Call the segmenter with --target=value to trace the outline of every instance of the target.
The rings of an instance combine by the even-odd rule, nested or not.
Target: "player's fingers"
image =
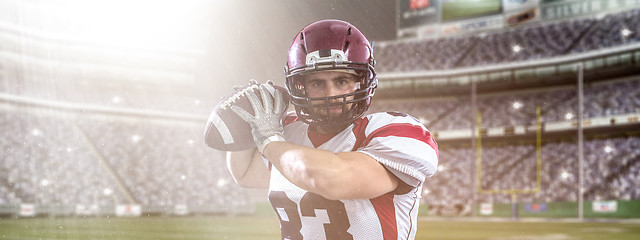
[[[263,102],[264,108],[267,113],[271,113],[273,110],[273,101],[268,89],[267,90],[267,85],[263,84],[261,85],[260,86],[260,91]]]
[[[243,108],[236,106],[231,106],[230,109],[237,115],[246,122],[250,123],[250,122],[254,117],[245,110]]]
[[[284,101],[282,95],[282,94],[278,89],[274,89],[274,105],[275,107],[274,112],[277,113],[282,113],[284,110]]]
[[[252,90],[245,92],[247,93],[247,97],[251,104],[254,111],[254,114],[256,117],[261,115],[261,112],[264,112],[263,107],[262,107],[258,98]]]

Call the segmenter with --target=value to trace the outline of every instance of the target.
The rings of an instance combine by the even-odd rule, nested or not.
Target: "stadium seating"
[[[106,196],[102,193],[105,188],[115,189],[114,184],[108,177],[106,172],[101,170],[99,164],[96,159],[86,147],[82,145],[82,138],[72,126],[69,119],[53,117],[40,117],[31,113],[13,110],[2,110],[0,114],[0,127],[5,135],[0,142],[3,150],[2,161],[0,161],[0,171],[4,173],[0,183],[8,191],[0,193],[0,203],[80,204],[87,204],[92,203],[103,204],[117,202],[123,202],[121,195],[117,194]]]
[[[232,211],[228,206],[245,207],[252,202],[244,190],[234,184],[224,165],[223,154],[205,147],[200,139],[202,130],[200,124],[179,122],[157,122],[141,120],[120,120],[107,117],[83,117],[79,119],[71,116],[20,109],[3,109],[0,113],[0,127],[6,135],[0,141],[4,153],[0,162],[0,171],[4,173],[0,180],[0,204],[35,203],[45,205],[72,205],[76,204],[110,206],[126,203],[137,203],[146,206],[163,206],[170,209],[177,204],[185,204],[191,206],[216,206],[222,212]]]
[[[554,122],[567,120],[567,113],[571,113],[574,120],[577,115],[577,92],[574,87],[562,87],[558,88],[547,88],[488,95],[478,95],[477,106],[482,115],[482,128],[527,125],[528,126],[535,125],[536,117],[536,106],[541,106],[541,117],[543,122]],[[439,131],[471,128],[475,122],[475,118],[472,114],[469,96],[427,99],[420,101],[390,102],[375,102],[371,108],[371,112],[384,111],[398,111],[408,113],[423,121],[427,127],[435,131]],[[602,117],[640,112],[640,79],[628,79],[623,81],[603,82],[585,86],[584,93],[585,101],[584,118]],[[514,102],[519,102],[519,108],[514,108]]]
[[[585,200],[635,200],[640,199],[640,189],[637,185],[640,175],[640,137],[630,137],[600,140],[585,141]],[[507,203],[511,200],[509,194],[484,194],[504,190],[536,190],[536,165],[535,146],[529,145],[483,146],[481,158],[481,186],[484,192],[477,196],[478,202],[500,202]],[[576,142],[553,142],[542,147],[541,184],[540,193],[518,194],[519,202],[554,202],[577,201],[578,161]],[[476,149],[462,148],[440,149],[440,169],[434,177],[425,183],[425,193],[423,201],[429,204],[469,204],[473,202],[473,192],[464,186],[473,186],[475,181],[473,172],[476,166]],[[607,146],[613,149],[606,150]]]
[[[472,35],[433,39],[411,40],[388,42],[377,44],[374,49],[378,64],[377,68],[381,72],[414,72],[458,68],[541,59],[598,50],[609,47],[619,46],[630,43],[640,42],[640,9],[635,9],[627,11],[609,14],[600,19],[596,17],[532,24],[514,28],[485,33],[481,35]],[[628,30],[627,36],[622,33],[624,29]]]

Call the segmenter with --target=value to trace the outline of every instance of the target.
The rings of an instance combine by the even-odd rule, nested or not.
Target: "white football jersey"
[[[292,121],[292,116],[288,117],[284,131],[286,140],[295,144],[327,150],[337,153],[342,152],[357,151],[367,154],[375,159],[401,180],[413,187],[408,193],[400,195],[389,193],[373,199],[341,200],[329,200],[319,195],[300,188],[291,183],[276,168],[271,168],[271,175],[269,191],[269,200],[278,215],[283,239],[413,239],[416,233],[419,202],[421,195],[422,183],[436,172],[438,161],[438,152],[437,145],[428,130],[413,117],[402,113],[389,112],[371,114],[355,121],[342,132],[324,142],[309,135],[309,125],[301,121]]]

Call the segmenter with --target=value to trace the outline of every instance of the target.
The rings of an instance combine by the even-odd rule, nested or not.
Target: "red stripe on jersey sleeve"
[[[438,150],[437,144],[433,138],[430,132],[420,126],[408,123],[392,123],[375,130],[369,135],[363,143],[362,146],[366,146],[373,138],[378,137],[385,137],[392,136],[412,138],[423,142],[427,144],[433,148],[437,156],[439,155]]]
[[[395,195],[388,193],[370,200],[378,216],[381,226],[383,233],[384,239],[387,240],[391,239],[395,240],[398,238],[398,234],[394,202],[393,201]]]

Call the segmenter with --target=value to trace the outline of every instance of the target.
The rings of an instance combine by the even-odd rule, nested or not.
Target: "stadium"
[[[440,150],[438,172],[424,183],[417,239],[635,239],[640,237],[640,57],[640,0],[449,0],[435,1],[401,0],[373,3],[369,1],[276,1],[260,3],[232,3],[220,1],[99,1],[95,2],[67,0],[60,2],[0,0],[0,234],[0,239],[279,239],[279,222],[267,200],[267,191],[238,187],[225,167],[225,153],[204,146],[203,133],[208,114],[222,96],[253,78],[283,84],[282,66],[290,39],[305,24],[323,18],[343,18],[372,33],[379,84],[370,112],[389,111],[406,112],[419,120],[434,134]],[[275,28],[264,27],[266,18],[286,16],[274,21]],[[353,17],[353,11],[376,13]],[[309,14],[291,14],[292,8]]]

